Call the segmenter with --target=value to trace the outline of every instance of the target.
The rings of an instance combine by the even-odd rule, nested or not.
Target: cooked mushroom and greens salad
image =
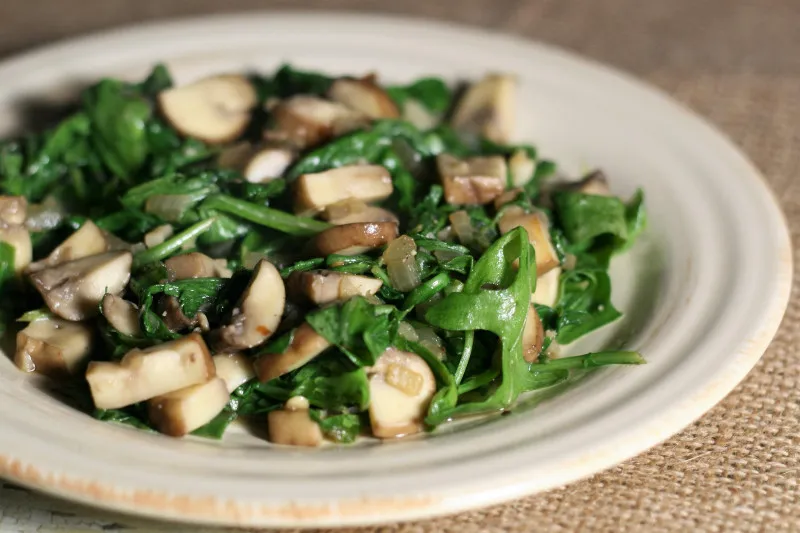
[[[361,435],[392,438],[428,430],[454,418],[510,410],[522,393],[566,382],[573,372],[607,365],[643,363],[636,352],[609,351],[559,358],[559,347],[621,317],[610,301],[609,260],[630,245],[645,223],[641,192],[626,202],[610,194],[604,175],[598,171],[568,183],[557,177],[554,163],[540,158],[532,146],[513,143],[515,82],[512,76],[491,74],[457,92],[438,78],[424,78],[407,85],[381,85],[375,77],[332,77],[283,66],[272,75],[218,75],[175,87],[165,66],[157,66],[141,84],[106,78],[85,90],[80,100],[51,129],[0,144],[0,277],[4,296],[1,308],[6,337],[16,340],[13,359],[22,371],[46,376],[95,417],[177,436],[189,434],[219,438],[236,417],[266,426],[270,442],[315,447],[326,439],[346,444]]]

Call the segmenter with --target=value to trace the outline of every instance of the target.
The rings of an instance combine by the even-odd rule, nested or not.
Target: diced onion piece
[[[144,235],[143,242],[147,248],[152,248],[164,242],[174,234],[174,228],[169,224],[165,224],[155,228]]]
[[[416,342],[419,340],[419,336],[416,330],[412,325],[404,321],[399,323],[398,330],[398,334],[402,337],[409,341]]]
[[[468,213],[462,210],[450,213],[449,218],[453,231],[461,243],[468,246],[474,244],[476,240],[476,232]]]
[[[168,222],[178,222],[186,210],[192,206],[197,202],[197,197],[190,194],[180,194],[176,195],[168,194],[166,195],[154,195],[149,197],[146,201],[144,207],[145,212],[156,216]]]
[[[444,359],[446,352],[444,342],[435,332],[431,327],[417,327],[416,332],[419,338],[418,343],[427,349],[436,356],[440,360]]]
[[[407,235],[403,235],[391,242],[387,247],[383,254],[383,259],[387,269],[388,274],[394,288],[402,292],[407,292],[415,288],[420,285],[420,271],[416,260],[417,248],[415,241]]]

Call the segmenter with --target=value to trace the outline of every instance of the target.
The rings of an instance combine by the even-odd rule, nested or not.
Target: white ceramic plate
[[[650,226],[632,252],[613,263],[614,301],[627,314],[625,319],[584,341],[573,351],[621,343],[642,351],[650,363],[644,367],[604,369],[534,408],[531,401],[511,415],[404,442],[311,450],[275,449],[241,431],[220,443],[170,439],[97,422],[45,395],[4,357],[0,363],[0,476],[44,491],[99,506],[163,518],[236,525],[291,526],[362,524],[425,517],[493,503],[564,484],[622,461],[669,437],[707,411],[736,385],[757,361],[775,332],[788,300],[792,259],[787,229],[780,211],[757,170],[718,131],[656,91],[617,72],[548,47],[483,32],[418,21],[325,14],[252,14],[147,26],[85,38],[40,50],[0,65],[0,135],[19,130],[32,103],[73,98],[77,88],[105,74],[138,80],[155,61],[166,60],[180,82],[221,71],[275,68],[282,60],[335,73],[359,73],[377,69],[386,80],[401,81],[425,74],[474,79],[489,70],[517,72],[520,81],[519,138],[536,142],[541,152],[574,173],[596,166],[606,169],[616,193],[626,196],[642,185],[646,192]]]

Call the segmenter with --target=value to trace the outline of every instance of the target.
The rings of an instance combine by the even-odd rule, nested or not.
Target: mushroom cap
[[[318,253],[323,256],[334,254],[347,255],[357,255],[372,249],[386,245],[398,236],[398,225],[393,222],[382,222],[378,223],[352,223],[330,228],[318,234],[312,241],[312,248]]]
[[[507,173],[505,159],[500,156],[478,157],[460,159],[448,154],[438,154],[437,159],[437,166],[444,190],[445,200],[449,203],[455,205],[477,205],[489,203],[502,194],[506,186]]]
[[[562,271],[562,267],[556,267],[537,277],[535,290],[531,297],[532,302],[538,304],[553,307],[557,302],[559,294],[559,286],[560,276]]]
[[[275,354],[263,354],[254,363],[255,371],[259,380],[264,383],[301,367],[319,355],[331,346],[330,342],[312,328],[308,323],[304,322],[295,330],[289,345],[283,353]]]
[[[525,361],[531,363],[537,360],[542,348],[544,339],[544,329],[540,318],[533,304],[531,304],[526,316],[522,334],[523,354]]]
[[[215,376],[215,366],[207,347],[201,336],[195,332],[182,338],[143,349],[134,349],[128,352],[119,363],[93,361],[89,363],[86,375],[96,407],[100,409],[113,409],[120,408],[194,385],[204,383]]]
[[[355,296],[367,296],[376,294],[382,285],[382,281],[371,277],[325,270],[315,270],[317,271],[295,272],[290,275],[287,281],[287,287],[291,295],[297,300],[304,299],[318,305],[347,300]]]
[[[522,227],[526,230],[530,243],[534,246],[536,259],[537,276],[541,276],[560,265],[558,256],[550,238],[549,229],[549,224],[545,215],[541,213],[525,213],[521,208],[512,206],[508,208],[498,222],[498,226],[502,234],[507,233],[517,227]]]
[[[298,177],[295,186],[295,212],[299,214],[312,214],[334,204],[350,199],[356,199],[365,202],[379,201],[387,198],[394,192],[390,173],[384,166],[376,165],[356,164],[358,165],[347,165],[317,173],[304,174]]]
[[[217,376],[224,380],[229,393],[232,392],[255,376],[252,360],[246,356],[240,353],[234,353],[232,354],[218,354],[213,356]]]
[[[98,305],[106,293],[118,294],[123,291],[129,280],[132,261],[132,253],[123,251],[104,253],[79,259],[34,272],[29,276],[34,286],[41,294],[50,310],[55,314],[68,320],[78,321],[95,316],[98,312]]]
[[[375,436],[381,438],[392,438],[415,433],[421,430],[425,414],[436,389],[435,377],[425,361],[416,354],[391,348],[381,355],[370,371],[371,376],[369,382],[371,400],[369,409],[372,431]]]
[[[178,437],[183,436],[199,428],[212,420],[228,404],[230,397],[224,380],[218,377],[214,377],[204,383],[194,385],[153,398],[148,401],[148,419],[160,432],[170,436]]]
[[[381,87],[376,84],[373,77],[363,78],[364,79],[341,78],[334,81],[328,92],[328,96],[333,100],[341,103],[363,114],[372,119],[391,118],[399,118],[400,114],[397,105]]]
[[[27,272],[35,272],[42,269],[59,265],[71,261],[112,251],[124,249],[127,244],[99,228],[90,220],[86,220],[83,225],[58,246],[44,259],[30,264]]]
[[[341,225],[353,223],[376,222],[392,222],[399,223],[398,217],[389,210],[378,207],[366,205],[362,200],[351,198],[334,204],[327,206],[322,213],[322,218],[335,225]]]
[[[200,252],[192,252],[171,257],[164,262],[167,272],[169,281],[174,281],[187,279],[216,277],[219,273],[214,259]]]
[[[230,142],[242,134],[250,120],[250,111],[258,102],[255,89],[246,77],[239,75],[220,75],[203,79],[191,84],[167,89],[159,93],[158,100],[161,111],[169,123],[181,134],[215,144]]]
[[[55,318],[43,318],[32,322],[17,334],[16,339],[15,364],[23,371],[40,373],[56,379],[64,378],[77,374],[90,354],[93,338],[92,328],[88,324],[67,321]]]
[[[20,225],[24,224],[27,214],[27,199],[22,196],[16,196],[0,195],[0,222],[7,225]]]
[[[505,74],[488,74],[483,79],[469,87],[456,106],[451,123],[455,129],[480,135],[494,142],[502,144],[510,141],[513,136],[516,122],[515,118],[516,80],[513,76]]]
[[[284,310],[286,300],[285,287],[279,272],[273,264],[263,258],[255,267],[249,284],[233,312],[230,324],[219,329],[212,333],[216,351],[229,352],[253,347],[264,342],[277,330]]]
[[[141,334],[138,309],[136,305],[114,294],[105,294],[102,300],[102,314],[114,329],[125,335],[134,336]]]
[[[297,95],[282,101],[272,108],[271,112],[275,125],[275,129],[265,132],[265,137],[271,140],[287,142],[300,149],[308,148],[318,144],[334,136],[368,125],[369,121],[367,117],[342,104],[313,96]]]

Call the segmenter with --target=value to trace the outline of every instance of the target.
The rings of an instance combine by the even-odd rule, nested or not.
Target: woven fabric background
[[[249,0],[3,0],[0,4],[0,55],[6,56],[38,44],[92,30],[159,18],[257,8],[320,8],[394,13],[454,21],[500,30],[556,44],[624,69],[658,86],[714,122],[743,148],[763,171],[780,200],[790,224],[796,250],[800,231],[800,90],[800,0],[438,0],[371,0],[265,1]],[[796,277],[791,304],[775,340],[757,367],[739,387],[703,418],[667,442],[619,466],[563,488],[485,510],[435,520],[356,531],[391,533],[538,531],[800,531],[800,364],[797,350],[800,328],[800,304]],[[146,531],[177,530],[71,506],[0,485],[0,527],[10,524],[23,531],[116,529],[115,523]]]

